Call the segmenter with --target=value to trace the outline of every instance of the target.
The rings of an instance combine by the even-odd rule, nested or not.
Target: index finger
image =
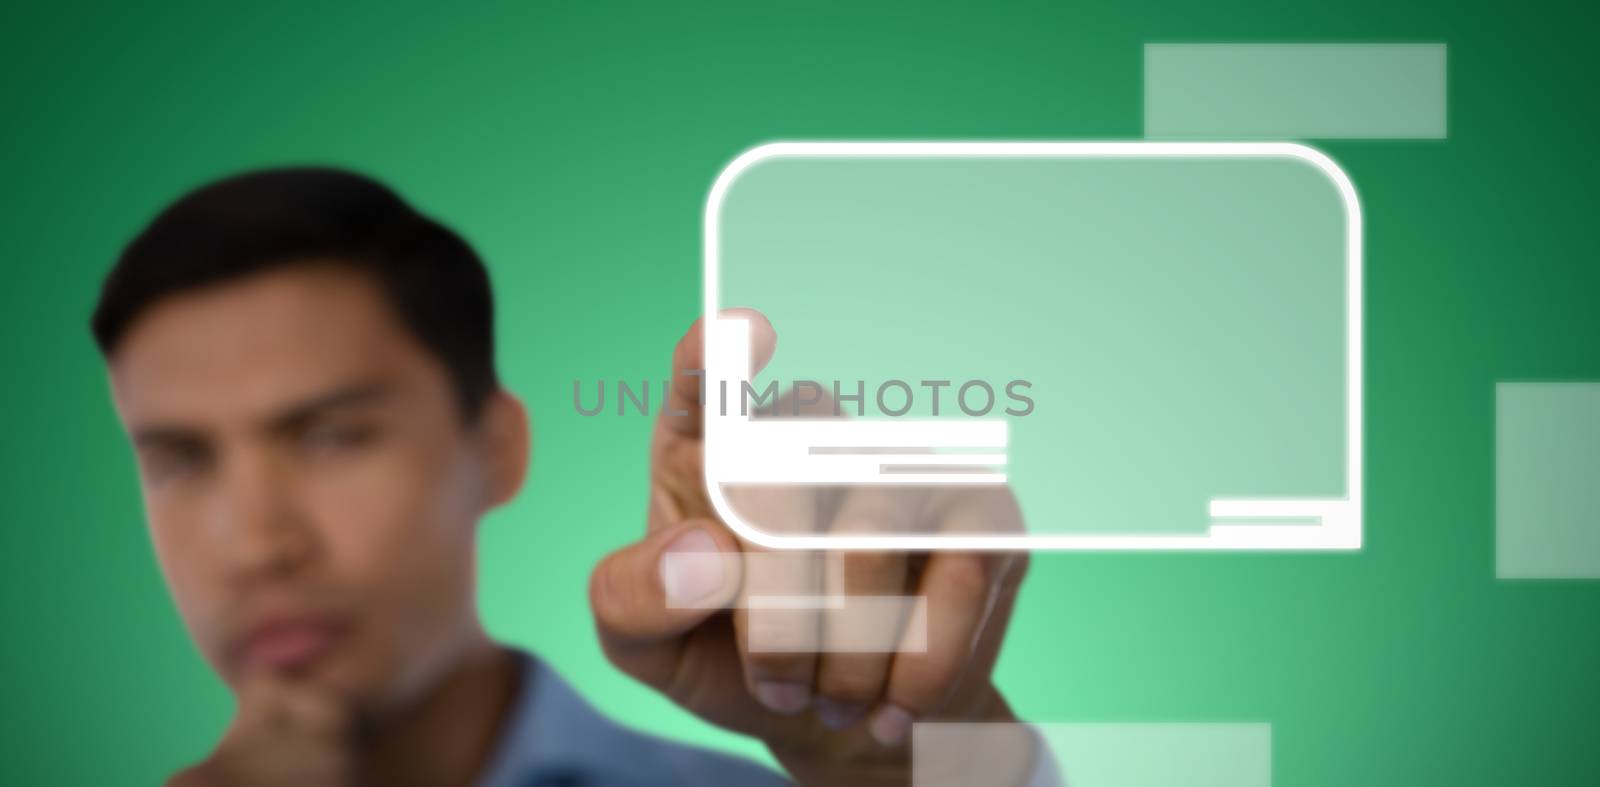
[[[658,420],[658,427],[681,437],[697,439],[703,434],[703,406],[707,386],[712,384],[705,376],[705,316],[694,322],[679,341],[673,353],[671,383],[668,387],[667,401]],[[720,319],[745,319],[750,333],[750,374],[755,375],[770,361],[776,347],[776,334],[771,323],[760,311],[750,308],[729,308],[720,313]]]

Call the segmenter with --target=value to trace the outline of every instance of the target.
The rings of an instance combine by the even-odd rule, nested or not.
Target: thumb
[[[742,580],[742,554],[735,538],[718,524],[706,519],[691,519],[646,535],[643,539],[609,554],[596,566],[590,581],[590,602],[602,640],[608,647],[655,642],[679,637],[733,602]]]

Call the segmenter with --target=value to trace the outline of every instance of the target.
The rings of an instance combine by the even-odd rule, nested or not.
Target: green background
[[[1358,555],[1039,555],[998,675],[1021,714],[1038,721],[1271,721],[1277,784],[1591,784],[1600,762],[1600,585],[1493,579],[1493,381],[1600,378],[1592,140],[1596,116],[1594,16],[1573,4],[1420,2],[969,5],[746,3],[514,5],[457,10],[313,4],[7,7],[0,15],[0,173],[4,407],[3,726],[2,781],[21,784],[148,783],[206,752],[229,714],[229,700],[186,641],[149,555],[132,468],[84,325],[99,278],[119,246],[163,203],[202,180],[253,165],[313,161],[350,165],[383,177],[468,236],[491,262],[500,298],[504,375],[532,403],[538,430],[533,479],[518,501],[485,524],[484,610],[493,632],[540,651],[604,709],[650,729],[747,753],[758,747],[707,728],[615,673],[600,657],[585,607],[584,582],[592,561],[643,530],[646,419],[578,417],[571,408],[571,380],[664,375],[671,343],[698,310],[699,214],[708,184],[723,163],[754,143],[783,138],[1129,138],[1141,133],[1141,45],[1148,41],[1443,41],[1449,44],[1449,141],[1325,143],[1358,184],[1367,216],[1367,547]]]

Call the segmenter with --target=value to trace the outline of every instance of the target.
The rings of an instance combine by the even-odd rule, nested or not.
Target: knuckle
[[[813,673],[814,663],[809,653],[803,656],[794,652],[767,652],[746,650],[743,654],[747,672],[751,678],[756,680],[771,679],[809,680]],[[794,650],[811,650],[810,646],[806,644],[795,645]]]
[[[825,670],[818,682],[818,693],[838,701],[849,703],[868,703],[874,700],[883,692],[883,671],[855,670]]]
[[[744,611],[743,629],[740,647],[747,663],[759,668],[788,672],[797,671],[800,664],[809,665],[820,644],[816,618],[809,610],[802,610],[752,608]]]
[[[926,654],[907,662],[896,679],[892,688],[893,699],[899,704],[918,714],[930,713],[936,710],[944,697],[948,696],[962,670],[962,660],[953,656]]]
[[[624,610],[621,589],[618,574],[618,553],[614,552],[599,562],[591,572],[588,585],[588,592],[591,608],[598,622],[607,625],[618,623]]]
[[[950,591],[963,595],[975,596],[986,595],[990,590],[994,579],[992,561],[986,556],[974,554],[950,555],[950,561],[944,568],[940,580]]]
[[[872,584],[871,580],[888,577],[899,571],[905,560],[900,554],[886,552],[856,552],[847,554],[844,558],[844,569],[847,585]]]

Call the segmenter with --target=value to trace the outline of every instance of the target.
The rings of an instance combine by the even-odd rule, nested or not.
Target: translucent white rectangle
[[[804,609],[811,610],[834,609],[843,609],[846,603],[846,596],[813,596],[765,595],[752,595],[747,598],[743,606],[748,609]]]
[[[805,586],[792,587],[793,593],[785,597],[776,592],[761,594],[770,598],[827,599],[820,594],[822,578],[830,572],[837,574],[841,569],[842,553],[790,552],[758,552],[728,553],[668,552],[663,554],[663,574],[670,574],[686,570],[689,563],[708,556],[722,562],[723,576],[729,576],[741,571],[744,577],[758,576],[769,580],[775,577],[790,578],[797,582],[806,581]],[[709,602],[705,601],[682,604],[668,602],[670,608],[710,608],[731,606],[722,599],[714,599]]]
[[[1528,383],[1501,383],[1496,386],[1496,576],[1502,579],[1600,579],[1600,383]]]
[[[794,597],[771,597],[751,596],[747,605],[746,645],[751,652],[780,653],[811,652],[855,653],[927,652],[927,599],[919,596],[817,596],[813,606],[796,606]],[[816,610],[815,616],[796,616],[798,609]],[[817,626],[802,626],[796,623],[800,618]],[[769,598],[780,603],[768,603]]]
[[[979,784],[1050,785],[1066,784],[1072,787],[1271,787],[1271,724],[1262,723],[1136,723],[1046,724],[916,723],[912,735],[913,787],[950,787]]]
[[[1145,136],[1149,138],[1225,139],[1438,138],[1446,137],[1446,45],[1437,43],[1419,44],[1146,44],[1145,49]]]

